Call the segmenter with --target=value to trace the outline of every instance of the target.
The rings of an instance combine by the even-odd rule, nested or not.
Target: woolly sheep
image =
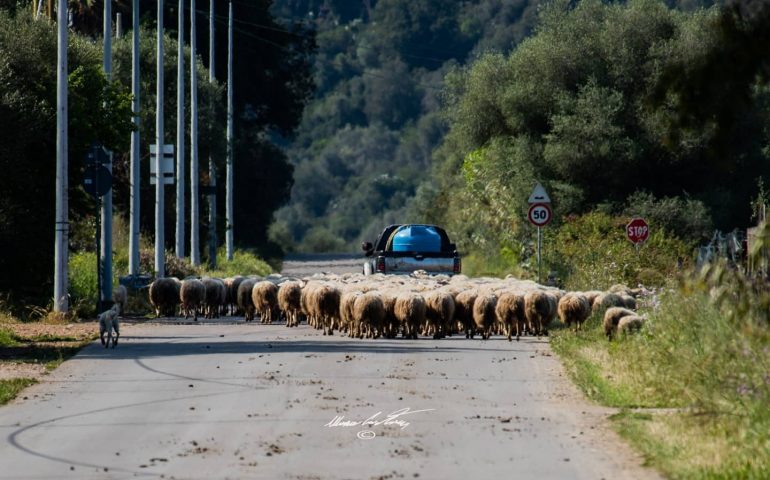
[[[597,296],[594,300],[592,307],[593,313],[597,313],[602,314],[609,308],[614,307],[624,307],[625,303],[620,295],[613,293],[609,292],[605,292]]]
[[[293,327],[298,325],[301,312],[300,300],[302,288],[300,282],[296,281],[289,281],[281,284],[278,290],[278,302],[279,308],[283,311],[286,318],[286,327]]]
[[[237,303],[239,308],[244,314],[246,321],[251,321],[254,319],[255,307],[252,298],[252,292],[253,288],[256,283],[256,280],[250,278],[246,278],[239,284],[237,295]]]
[[[340,329],[343,331],[347,330],[349,336],[354,337],[356,332],[354,331],[353,324],[353,311],[355,302],[358,297],[364,295],[364,293],[360,291],[347,291],[341,295],[340,304]]]
[[[394,314],[399,321],[403,329],[403,338],[417,339],[419,327],[425,322],[426,307],[424,298],[420,295],[412,292],[402,292],[397,295],[394,307]]]
[[[604,315],[603,322],[604,331],[609,341],[615,332],[619,322],[623,317],[636,315],[636,313],[623,307],[612,307],[607,309]]]
[[[202,281],[194,278],[183,280],[180,290],[181,310],[181,314],[187,318],[192,314],[195,320],[197,321],[199,309],[204,305],[206,298],[206,287]]]
[[[620,335],[629,334],[640,330],[646,320],[645,317],[640,316],[636,315],[628,315],[621,318],[618,323],[618,334]]]
[[[273,313],[278,307],[278,288],[272,281],[265,280],[256,283],[252,290],[252,300],[255,309],[260,318],[262,324],[271,324],[273,317]]]
[[[591,305],[586,297],[582,294],[571,292],[562,297],[558,305],[558,315],[562,323],[569,327],[574,324],[575,331],[580,330],[583,322],[591,315],[592,310]]]
[[[126,312],[128,297],[128,292],[126,287],[122,285],[118,285],[113,291],[113,302],[119,305],[118,313],[122,315]]]
[[[455,304],[454,300],[451,294],[439,291],[432,291],[425,295],[424,299],[426,304],[426,324],[427,328],[425,332],[426,335],[433,335],[433,338],[444,338],[447,334],[451,335],[452,327],[452,322],[454,318]]]
[[[149,299],[156,312],[156,317],[165,316],[169,317],[174,315],[176,307],[179,302],[179,285],[177,279],[170,277],[166,277],[157,279],[149,285]]]
[[[315,303],[315,308],[320,318],[319,319],[322,325],[325,335],[333,335],[333,330],[340,322],[340,313],[339,309],[340,303],[341,293],[339,289],[329,285],[323,284],[318,287],[311,298]]]
[[[527,292],[524,297],[525,305],[525,315],[529,330],[535,333],[538,337],[541,335],[547,335],[547,327],[554,313],[553,303],[555,298],[550,296],[545,292],[538,290]]]
[[[481,333],[484,340],[490,338],[492,328],[496,320],[495,308],[497,303],[497,296],[491,293],[486,293],[478,296],[473,306],[473,317],[476,329]],[[473,338],[473,333],[471,333],[471,338]]]
[[[495,311],[498,322],[503,326],[503,330],[509,341],[511,341],[513,332],[515,329],[517,342],[523,332],[526,321],[524,311],[524,296],[513,292],[503,292],[499,297],[496,306]]]
[[[471,289],[458,293],[455,302],[455,317],[461,325],[466,337],[470,339],[472,334],[475,330],[475,323],[473,319],[473,306],[478,295],[477,290]]]
[[[219,316],[219,307],[223,304],[224,298],[226,295],[224,283],[219,278],[204,277],[201,281],[205,288],[205,296],[204,305],[205,317],[209,319],[214,318]]]
[[[381,334],[382,330],[382,323],[385,317],[385,309],[381,297],[377,294],[373,292],[368,292],[356,297],[354,304],[352,314],[351,336],[375,338]]]
[[[637,304],[636,300],[633,296],[629,295],[621,295],[621,298],[625,307],[629,309],[636,310],[637,306]]]

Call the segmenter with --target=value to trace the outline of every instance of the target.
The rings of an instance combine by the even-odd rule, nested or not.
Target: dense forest
[[[552,192],[557,219],[598,209],[611,215],[643,214],[654,217],[659,227],[697,243],[718,228],[746,227],[751,221],[751,201],[758,193],[759,178],[766,177],[767,112],[765,88],[746,78],[741,67],[731,70],[696,71],[714,57],[728,27],[723,20],[733,14],[737,31],[762,24],[760,13],[707,1],[541,2],[484,0],[461,2],[435,0],[338,2],[277,0],[272,10],[284,20],[311,20],[316,27],[318,50],[315,60],[316,95],[305,112],[294,139],[287,144],[289,156],[296,169],[291,202],[277,213],[269,235],[285,248],[306,251],[354,250],[359,241],[373,238],[386,223],[410,221],[435,221],[449,226],[465,250],[507,247],[517,249],[532,232],[521,227],[526,211],[526,198],[537,180]],[[751,42],[735,36],[733,62],[749,61]]]

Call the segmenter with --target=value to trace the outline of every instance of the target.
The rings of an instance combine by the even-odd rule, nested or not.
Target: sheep
[[[320,329],[317,312],[314,307],[314,302],[310,301],[314,295],[314,291],[319,285],[318,283],[308,282],[302,289],[300,297],[300,307],[302,312],[305,316],[309,325],[316,329]]]
[[[340,323],[340,302],[341,294],[340,290],[332,286],[323,284],[314,290],[314,295],[310,298],[315,300],[315,307],[313,307],[316,311],[324,331],[324,335],[333,335],[334,327]]]
[[[621,318],[618,323],[618,335],[626,335],[640,330],[646,320],[646,318],[642,316],[634,315],[628,315]]]
[[[394,305],[394,314],[399,321],[403,329],[403,338],[417,339],[419,327],[425,320],[426,309],[425,300],[421,295],[411,292],[402,292],[397,295]]]
[[[582,292],[582,295],[588,300],[590,305],[593,306],[595,299],[603,293],[604,292],[598,291],[585,291],[587,292]]]
[[[399,321],[394,312],[396,296],[390,292],[382,292],[381,297],[383,304],[385,315],[383,322],[383,336],[387,338],[394,338],[397,336],[399,327]]]
[[[236,276],[224,280],[226,291],[226,295],[225,304],[229,309],[231,316],[235,314],[238,307],[238,288],[245,278],[241,276]]]
[[[278,290],[278,302],[279,308],[283,311],[286,318],[286,327],[294,327],[298,325],[301,312],[301,307],[300,303],[302,287],[300,282],[296,281],[289,281],[282,284]]]
[[[621,296],[617,294],[609,292],[607,292],[599,295],[595,298],[592,307],[593,313],[597,313],[602,314],[609,308],[614,307],[624,307],[625,304]]]
[[[352,314],[351,336],[375,338],[381,334],[382,330],[382,323],[385,317],[385,309],[381,298],[377,293],[369,292],[356,297],[353,307]]]
[[[621,298],[625,307],[632,310],[636,310],[637,306],[637,304],[636,300],[633,296],[629,295],[621,295]]]
[[[349,291],[341,294],[340,305],[340,320],[341,324],[340,326],[341,330],[347,330],[349,337],[354,337],[356,332],[353,326],[353,311],[355,302],[358,297],[364,295],[364,293],[360,291]]]
[[[462,329],[465,333],[466,338],[471,338],[472,333],[475,331],[475,324],[473,318],[473,306],[478,295],[476,290],[471,289],[458,293],[455,300],[455,317],[460,324]]]
[[[99,326],[100,330],[100,340],[103,346],[106,348],[112,343],[112,349],[117,345],[120,334],[119,329],[119,317],[120,305],[116,302],[111,308],[98,315]],[[107,333],[107,338],[105,342],[105,333]]]
[[[179,302],[179,285],[177,279],[169,277],[159,278],[150,284],[149,289],[149,298],[151,303],[155,310],[156,318],[163,316],[169,317],[174,315],[176,307]]]
[[[273,313],[278,307],[278,288],[273,282],[265,280],[256,283],[253,288],[252,293],[252,299],[256,312],[259,314],[262,324],[268,324],[272,323]]]
[[[558,315],[562,323],[569,327],[574,323],[575,324],[574,331],[580,330],[583,322],[590,316],[592,311],[590,303],[586,297],[579,293],[568,293],[558,302]]]
[[[224,284],[220,279],[208,277],[206,277],[201,280],[205,288],[205,302],[204,307],[205,313],[205,317],[209,319],[214,318],[219,316],[219,308],[223,303],[225,295],[225,288]]]
[[[252,298],[252,291],[255,284],[256,280],[250,278],[246,278],[240,284],[237,293],[237,303],[240,310],[244,313],[245,321],[251,321],[254,319],[255,307]]]
[[[512,342],[512,334],[515,327],[517,341],[519,341],[520,337],[524,330],[526,320],[524,313],[524,297],[514,292],[502,292],[498,299],[495,310],[498,323],[502,325],[504,332],[507,336],[508,340]]]
[[[554,313],[553,302],[555,298],[540,290],[534,290],[525,294],[524,298],[525,306],[525,316],[528,325],[528,329],[533,332],[539,337],[542,335],[548,335],[547,328]]]
[[[194,278],[183,280],[180,290],[181,312],[187,319],[192,312],[195,322],[198,318],[198,311],[203,305],[206,299],[206,287],[202,281]]]
[[[486,340],[490,338],[492,328],[496,320],[496,313],[495,311],[498,298],[494,293],[486,293],[478,296],[473,305],[473,317],[476,329],[481,333],[482,339]],[[470,337],[473,338],[473,332]]]
[[[119,305],[119,314],[124,315],[127,307],[128,296],[128,292],[126,287],[122,285],[118,285],[113,291],[113,301]]]
[[[607,309],[604,315],[603,322],[604,331],[609,341],[615,332],[620,320],[624,317],[629,316],[636,316],[636,313],[623,307],[612,307]]]
[[[424,298],[426,305],[426,335],[433,335],[433,338],[442,338],[451,333],[452,328],[451,324],[454,318],[455,304],[454,300],[451,294],[439,291],[434,291],[427,294]]]

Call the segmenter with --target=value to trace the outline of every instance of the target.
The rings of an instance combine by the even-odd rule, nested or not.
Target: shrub
[[[226,253],[223,247],[218,253],[219,262],[217,269],[205,272],[209,275],[222,278],[240,275],[246,276],[249,275],[255,275],[266,276],[272,272],[272,268],[263,260],[250,251],[237,249],[233,253],[233,261],[226,261]]]
[[[650,286],[663,285],[668,278],[674,277],[679,268],[679,259],[687,265],[692,250],[690,245],[652,226],[649,240],[637,250],[626,238],[625,227],[628,219],[596,212],[581,216],[567,218],[559,229],[546,229],[544,242],[545,260],[564,282],[567,288],[580,289],[604,289],[618,283],[634,286],[640,283]]]
[[[70,254],[69,261],[69,281],[70,303],[71,309],[77,312],[77,316],[90,317],[95,316],[95,311],[97,295],[97,284],[96,257],[94,252],[80,252]]]

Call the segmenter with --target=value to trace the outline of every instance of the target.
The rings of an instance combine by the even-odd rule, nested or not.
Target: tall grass
[[[622,337],[610,343],[603,336],[597,318],[592,319],[586,332],[577,336],[565,330],[557,332],[552,340],[553,349],[563,358],[569,372],[587,395],[606,405],[624,408],[653,408],[676,409],[662,414],[624,412],[616,418],[620,431],[643,451],[653,464],[674,478],[770,478],[770,327],[755,316],[734,316],[734,304],[716,302],[713,286],[707,290],[699,280],[660,293],[647,308],[648,320],[639,334]],[[736,298],[735,289],[725,286],[730,298]]]

